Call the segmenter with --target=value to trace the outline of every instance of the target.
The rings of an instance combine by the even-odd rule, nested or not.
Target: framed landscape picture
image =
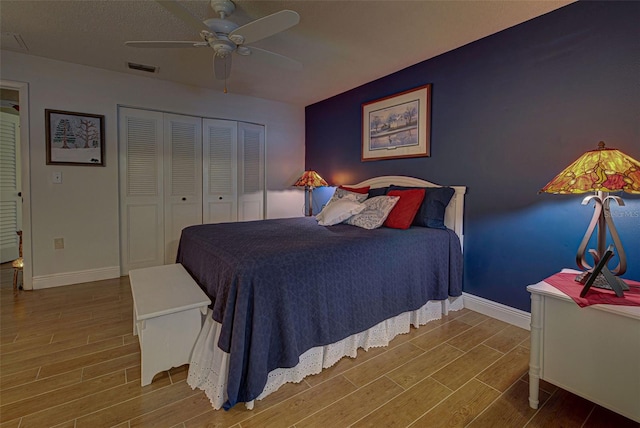
[[[80,165],[104,166],[104,116],[91,114],[45,109],[46,136],[47,164]]]
[[[430,156],[430,148],[431,84],[423,86],[384,98],[362,104],[362,161]]]

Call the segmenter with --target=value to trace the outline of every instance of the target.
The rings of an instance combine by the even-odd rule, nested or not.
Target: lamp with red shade
[[[312,197],[313,188],[318,187],[328,186],[328,184],[316,171],[310,170],[304,172],[301,177],[297,180],[294,186],[299,187],[305,187],[308,193],[309,197],[309,208],[308,212],[304,212],[306,216],[313,216]]]
[[[626,256],[610,212],[610,203],[614,200],[620,207],[625,205],[621,197],[608,195],[612,192],[622,191],[633,194],[640,194],[640,162],[616,149],[606,148],[604,142],[600,141],[597,149],[588,151],[566,168],[539,191],[541,192],[559,194],[576,194],[595,192],[595,194],[586,196],[581,205],[586,205],[593,201],[595,205],[593,217],[577,251],[576,260],[578,267],[584,271],[575,279],[582,284],[589,282],[590,286],[613,289],[621,298],[623,289],[628,289],[622,280],[616,277],[625,273],[627,266]],[[604,256],[610,257],[606,248],[607,227],[613,242],[609,252],[615,247],[619,261],[618,265],[610,271],[614,275],[607,275],[600,280],[593,278],[589,281],[592,272]],[[598,231],[596,249],[588,249],[594,260],[593,267],[586,260],[586,248],[597,226]],[[609,271],[605,265],[604,270]]]

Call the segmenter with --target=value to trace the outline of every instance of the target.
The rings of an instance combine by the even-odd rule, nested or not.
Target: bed
[[[463,217],[465,186],[451,186],[454,192],[444,214],[445,229],[418,227],[400,230],[383,227],[371,231],[345,224],[327,227],[319,225],[313,217],[263,220],[251,222],[199,225],[186,228],[182,232],[177,259],[212,300],[202,330],[192,353],[187,382],[191,387],[204,390],[213,407],[228,409],[241,402],[252,409],[254,399],[262,399],[287,382],[297,382],[334,364],[344,356],[355,357],[358,348],[386,346],[395,336],[462,307],[462,265]],[[378,188],[394,186],[437,188],[441,186],[415,178],[400,176],[385,176],[364,181],[352,186]]]

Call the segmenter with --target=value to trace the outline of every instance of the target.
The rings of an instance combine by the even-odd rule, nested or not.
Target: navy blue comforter
[[[276,368],[289,368],[298,364],[298,356],[313,347],[330,344],[367,329],[386,319],[423,306],[427,301],[462,295],[462,256],[458,237],[453,231],[415,227],[405,230],[383,228],[368,230],[344,224],[328,227],[319,226],[313,217],[234,223],[199,225],[186,228],[182,232],[177,259],[196,280],[212,301],[213,318],[223,325],[218,346],[230,355],[226,410],[237,403],[255,399],[265,387],[268,372]]]

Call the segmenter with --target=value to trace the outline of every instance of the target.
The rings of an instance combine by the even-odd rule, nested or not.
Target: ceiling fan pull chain
[[[224,94],[227,94],[227,79],[230,70],[228,69],[229,65],[229,63],[228,59],[230,59],[229,56],[230,55],[228,55],[224,57],[224,65],[225,69],[224,76]]]

